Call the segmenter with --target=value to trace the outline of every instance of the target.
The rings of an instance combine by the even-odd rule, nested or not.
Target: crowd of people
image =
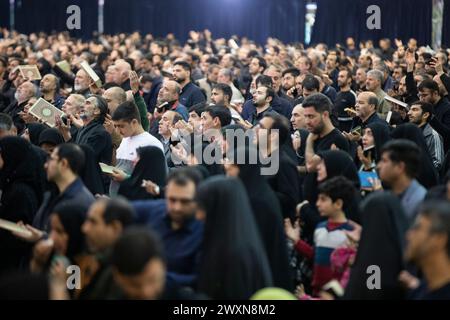
[[[419,46],[414,38],[407,41],[382,39],[376,47],[371,40],[356,44],[352,38],[331,48],[323,44],[306,47],[269,38],[264,46],[245,38],[213,39],[210,31],[190,32],[187,44],[181,44],[171,33],[164,38],[138,34],[99,35],[88,41],[72,38],[66,33],[24,35],[0,28],[0,297],[10,299],[257,299],[261,294],[267,299],[283,297],[302,300],[339,299],[450,299],[450,101],[450,51]],[[31,111],[43,99],[64,113],[49,121]],[[37,66],[41,80],[35,80],[20,71],[20,65]],[[101,86],[82,64],[86,62],[101,81]]]

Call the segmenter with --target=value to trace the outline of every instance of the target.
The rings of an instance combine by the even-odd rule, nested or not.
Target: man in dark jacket
[[[450,103],[448,99],[440,96],[438,84],[434,80],[427,79],[422,81],[418,88],[420,101],[431,103],[433,106],[433,115],[429,123],[433,129],[437,131],[444,139],[444,151],[445,153],[449,150],[450,146]]]
[[[103,125],[106,116],[108,112],[108,106],[106,100],[100,96],[96,95],[91,95],[86,101],[85,105],[81,108],[80,116],[83,122],[83,126],[78,131],[74,137],[70,132],[70,125],[66,125],[60,121],[57,121],[57,125],[66,142],[67,141],[73,142],[77,144],[85,144],[90,146],[94,150],[97,162],[102,162],[110,165],[112,158],[112,142],[111,135],[106,130]]]

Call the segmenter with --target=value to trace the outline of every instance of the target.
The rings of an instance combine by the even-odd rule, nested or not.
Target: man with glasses
[[[184,286],[192,287],[196,282],[198,265],[203,233],[203,223],[195,218],[196,211],[195,194],[197,185],[200,181],[199,173],[192,168],[182,168],[175,170],[169,175],[167,185],[165,189],[165,199],[157,200],[152,200],[136,201],[132,203],[136,211],[138,223],[145,223],[152,227],[160,236],[164,245],[166,256],[168,274],[167,279],[168,283]]]

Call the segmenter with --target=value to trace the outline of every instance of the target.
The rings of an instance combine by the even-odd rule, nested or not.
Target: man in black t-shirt
[[[347,108],[354,108],[356,101],[356,94],[351,90],[352,76],[348,69],[342,69],[338,75],[337,82],[340,89],[336,97],[334,104],[334,109],[337,114],[339,123],[339,129],[342,131],[349,132],[352,124],[352,119],[345,110]]]
[[[305,153],[307,166],[307,171],[315,171],[315,168],[318,163],[315,154],[319,151],[328,150],[332,148],[336,148],[348,152],[349,150],[349,146],[348,142],[339,130],[334,127],[331,121],[330,116],[332,105],[331,100],[320,92],[307,97],[303,103],[306,128],[311,134],[308,136],[306,149]]]

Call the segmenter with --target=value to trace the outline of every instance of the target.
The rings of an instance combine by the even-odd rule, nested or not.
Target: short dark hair
[[[205,111],[206,112],[210,114],[212,118],[218,117],[221,123],[222,127],[230,124],[232,119],[230,110],[226,107],[222,105],[214,105],[207,107]]]
[[[428,116],[427,122],[431,120],[431,116],[433,113],[433,108],[434,108],[432,104],[422,101],[416,101],[412,103],[411,102],[411,106],[419,105],[422,110],[422,115],[425,113],[429,113],[429,118]]]
[[[432,91],[440,93],[439,92],[439,87],[437,83],[433,80],[429,79],[426,79],[422,81],[418,87],[418,91],[423,91],[424,89],[428,89]]]
[[[267,88],[266,89],[266,98],[269,97],[273,98],[272,99],[272,103],[274,99],[276,94],[274,89],[270,86],[262,85],[261,87]]]
[[[296,78],[297,77],[300,75],[300,70],[296,69],[298,68],[293,67],[291,68],[285,69],[282,73],[282,77],[283,77],[287,74],[291,74],[292,76]]]
[[[201,102],[201,103],[194,104],[194,105],[190,107],[188,111],[189,113],[194,112],[199,116],[205,111],[208,106],[209,105],[205,102]]]
[[[265,59],[263,57],[259,56],[255,56],[254,58],[258,60],[258,63],[260,67],[263,67],[263,71],[267,68],[267,64]]]
[[[344,176],[336,176],[325,181],[318,186],[318,193],[325,195],[331,198],[334,203],[340,198],[343,202],[343,209],[347,208],[351,201],[354,197],[356,193],[356,190],[353,183]]]
[[[266,75],[260,75],[256,78],[255,82],[256,86],[262,85],[263,86],[272,87],[273,84],[272,79],[272,78]]]
[[[206,61],[207,63],[212,64],[218,65],[219,64],[219,60],[215,57],[209,57]]]
[[[167,179],[167,184],[170,182],[174,182],[176,185],[181,186],[186,186],[189,182],[193,182],[196,186],[201,182],[202,178],[199,172],[190,167],[187,167],[183,168],[178,168],[170,172],[170,173]]]
[[[379,102],[379,101],[377,97],[373,95],[370,95],[368,99],[368,104],[370,105],[374,105],[376,110],[377,107]]]
[[[123,228],[127,227],[133,223],[135,216],[135,211],[133,207],[125,198],[120,196],[115,198],[109,199],[102,199],[99,201],[104,201],[105,207],[103,215],[103,219],[106,224],[110,224],[114,221],[118,221],[122,224]]]
[[[228,101],[229,102],[231,101],[233,93],[232,90],[229,85],[221,83],[218,83],[214,85],[213,88],[214,89],[222,91],[223,94],[229,98]]]
[[[72,143],[64,143],[57,146],[57,153],[59,160],[66,159],[68,163],[69,167],[74,174],[79,175],[82,171],[84,167],[85,161],[85,155],[81,147],[76,144]]]
[[[175,111],[172,112],[175,112],[172,122],[172,125],[176,124],[178,121],[183,120],[183,118],[181,114]]]
[[[278,130],[279,136],[279,143],[280,145],[284,145],[288,140],[290,136],[290,126],[289,122],[287,118],[275,112],[269,112],[264,115],[264,116],[269,118],[273,120],[272,126],[271,126],[270,130]]]
[[[178,65],[182,67],[185,71],[189,71],[190,74],[192,72],[191,67],[188,62],[184,61],[177,61],[172,65],[174,66]]]
[[[311,75],[306,75],[305,78],[302,83],[302,88],[307,90],[310,91],[316,90],[318,92],[320,88],[320,83],[319,81],[315,76]]]
[[[450,205],[448,201],[438,200],[431,200],[423,203],[419,211],[421,215],[426,217],[431,220],[431,228],[430,233],[436,233],[443,234],[447,236],[447,243],[446,247],[447,251],[447,256],[450,257]]]
[[[403,162],[405,165],[405,172],[409,178],[414,178],[419,170],[420,166],[420,159],[421,151],[419,147],[413,142],[409,140],[403,139],[396,139],[388,142],[382,146],[381,151],[380,149],[382,155],[384,152],[388,153],[388,156],[392,162],[398,163]]]
[[[10,115],[9,115],[5,113],[0,113],[0,129],[6,130],[10,131],[13,125],[13,121]]]
[[[164,262],[162,245],[160,240],[156,233],[147,227],[130,227],[123,233],[114,246],[111,259],[112,265],[119,273],[129,276],[138,275],[143,271],[148,262],[154,259],[160,259]]]
[[[112,120],[115,121],[124,120],[122,121],[130,122],[135,119],[140,123],[141,123],[139,110],[134,102],[135,101],[125,101],[117,107],[112,116]]]
[[[307,97],[303,102],[303,107],[305,108],[312,107],[314,108],[316,112],[322,113],[326,111],[331,114],[332,103],[330,99],[325,95],[321,93],[316,93]]]

